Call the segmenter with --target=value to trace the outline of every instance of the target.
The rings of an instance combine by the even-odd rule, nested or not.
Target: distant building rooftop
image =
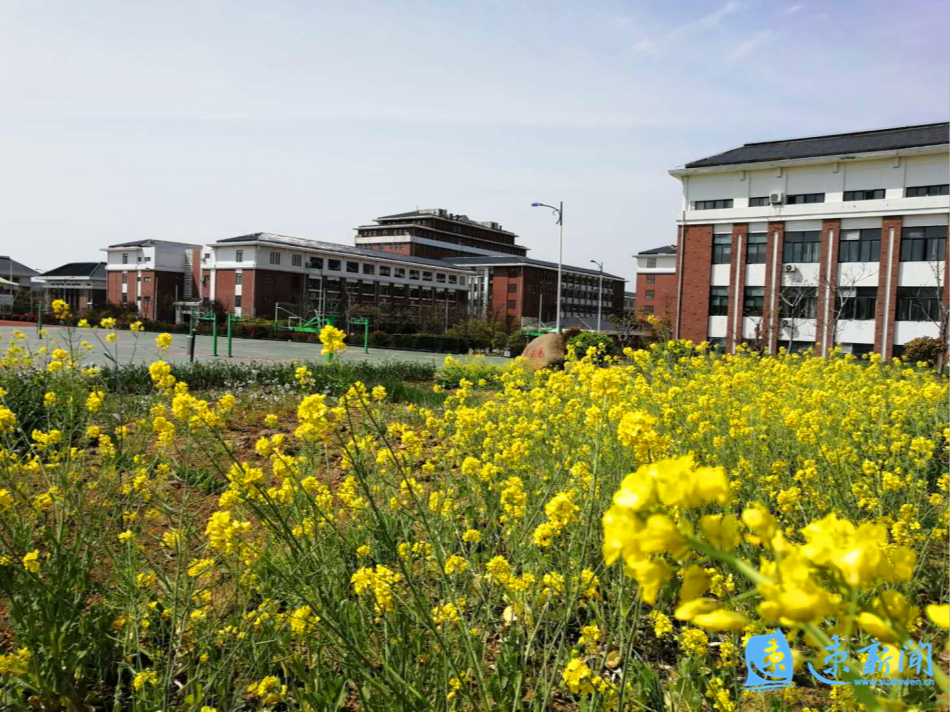
[[[446,269],[453,266],[442,260],[403,255],[398,253],[370,249],[346,245],[263,232],[259,232],[220,240],[212,244],[247,243],[257,242],[282,246],[316,250],[396,262],[402,262]]]
[[[173,241],[153,239],[145,239],[141,240],[133,241],[110,245],[109,248],[136,247],[142,247],[162,245],[173,245],[177,246],[198,248],[201,245],[196,244]]]
[[[412,211],[381,216],[376,218],[376,222],[388,222],[396,220],[402,220],[415,218],[434,217],[461,222],[515,236],[515,234],[503,229],[502,225],[496,222],[490,221],[476,221],[463,214],[454,214],[445,209],[439,208],[426,208]]]
[[[876,130],[834,134],[783,140],[752,143],[685,164],[686,169],[808,158],[845,154],[852,154],[949,144],[949,121]]]
[[[635,254],[638,256],[647,255],[676,255],[676,245],[665,245],[663,246],[641,251]]]
[[[73,263],[68,263],[39,275],[42,280],[50,277],[67,278],[99,279],[106,280],[106,263],[102,262],[77,262]]]
[[[8,278],[12,275],[16,277],[30,277],[39,276],[40,272],[29,267],[13,259],[9,256],[0,256],[0,277]]]
[[[462,266],[493,266],[524,265],[557,270],[557,263],[539,260],[517,255],[489,255],[489,256],[445,258],[443,261]],[[563,264],[563,270],[595,276],[602,274],[604,278],[626,281],[624,278],[607,272],[602,273],[597,270]]]

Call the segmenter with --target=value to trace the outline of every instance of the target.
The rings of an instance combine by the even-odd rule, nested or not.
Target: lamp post
[[[538,202],[533,202],[531,207],[545,207],[551,209],[557,217],[556,225],[559,224],[559,250],[556,300],[556,333],[561,334],[561,314],[562,302],[561,298],[562,284],[563,237],[563,201],[560,201],[558,207]]]
[[[603,276],[603,263],[592,259],[590,262],[599,266],[598,298],[597,323],[597,333],[601,333],[602,302]]]

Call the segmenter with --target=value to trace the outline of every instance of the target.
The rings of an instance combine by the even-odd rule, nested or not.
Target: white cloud
[[[639,40],[634,46],[635,51],[646,52],[653,51],[668,45],[674,40],[699,29],[708,29],[719,24],[722,19],[737,12],[742,5],[736,0],[730,0],[712,13],[694,21],[678,26],[657,38]]]
[[[745,57],[758,47],[763,44],[772,37],[771,31],[759,31],[753,35],[750,39],[739,43],[729,52],[725,58],[725,63],[733,63]]]
[[[803,9],[804,5],[795,4],[797,5],[792,5],[786,8],[779,14],[782,15],[792,15],[798,12]]]

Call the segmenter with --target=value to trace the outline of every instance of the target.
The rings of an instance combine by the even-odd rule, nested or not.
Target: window
[[[436,273],[436,282],[439,283],[445,283],[446,281],[446,275],[443,273]]]
[[[825,193],[806,193],[808,194],[786,195],[786,204],[798,204],[821,203],[825,202]]]
[[[881,239],[881,229],[876,227],[871,229],[851,230],[843,230],[840,235],[839,252],[839,262],[878,262],[879,258]]]
[[[309,260],[309,268],[322,270],[324,265],[324,260],[320,257],[311,257]]]
[[[151,282],[151,276],[145,276],[143,279],[144,282],[147,283]]]
[[[945,255],[947,238],[947,226],[930,226],[922,227],[904,228],[902,231],[900,261],[904,262],[921,261],[942,261]]]
[[[303,259],[302,255],[298,254],[292,254],[292,267],[302,267],[303,263]]]
[[[382,265],[379,268],[379,275],[385,277],[391,276],[391,267]]]
[[[151,262],[151,258],[150,256],[146,256],[144,259],[145,262]]]
[[[359,273],[359,263],[352,261],[346,261],[346,273]]]
[[[728,299],[729,287],[711,287],[709,309],[708,314],[711,316],[726,316],[728,312]]]
[[[937,321],[941,318],[940,311],[940,290],[936,287],[898,287],[897,296],[896,321]]]
[[[712,260],[713,264],[729,264],[731,260],[731,243],[732,239],[731,235],[713,235],[713,249]]]
[[[646,305],[641,308],[643,313],[647,315],[651,315],[654,313],[654,309],[653,305]]]
[[[122,273],[121,278],[121,283],[123,284],[127,284],[128,282],[128,273]]]
[[[733,208],[733,199],[717,199],[715,200],[694,201],[694,210],[723,209]]]
[[[905,193],[905,198],[936,196],[949,194],[949,184],[943,184],[941,185],[937,185],[910,187],[906,188]]]
[[[422,280],[425,281],[429,281],[429,282],[433,281],[433,273],[428,271],[423,271],[422,276]]]
[[[761,197],[751,197],[749,200],[749,207],[758,207],[769,206],[770,202],[768,196]]]
[[[744,292],[743,316],[762,316],[764,309],[764,294],[765,288],[761,286],[759,287],[745,287]]]
[[[234,295],[234,307],[239,309],[242,305],[242,295],[238,294]]]
[[[394,276],[397,278],[406,278],[406,272],[405,268],[396,267],[394,270]]]
[[[794,287],[786,286],[781,289],[780,296],[781,306],[780,310],[782,318],[803,319],[816,319],[817,295],[817,287]]]
[[[859,287],[842,289],[837,296],[836,305],[839,318],[843,320],[874,320],[877,300],[877,287]]]
[[[409,279],[412,280],[419,280],[420,278],[420,270],[409,269]]]
[[[858,201],[884,199],[885,197],[885,189],[874,189],[870,190],[860,190],[844,191],[844,201]]]
[[[127,292],[123,292],[121,296],[121,301],[124,305],[128,303],[128,294]]]
[[[363,264],[363,268],[362,270],[363,274],[368,275],[375,275],[375,265],[369,264]]]
[[[238,249],[240,250],[236,250],[235,257],[235,261],[238,262],[243,262],[243,250]]]
[[[331,271],[341,271],[341,261],[337,259],[328,259],[328,269]]]
[[[651,269],[657,268],[657,258],[648,258],[646,261],[646,268]]]
[[[646,290],[645,293],[645,299],[650,300],[654,300],[655,290]]]
[[[122,263],[124,264],[128,264],[128,253],[123,253],[122,256]]]
[[[765,264],[767,255],[767,233],[748,233],[746,253],[746,260],[747,264]]]
[[[239,272],[235,272],[235,285],[242,285],[243,283],[243,273]]]
[[[518,287],[517,283],[509,283],[507,289],[508,293],[516,293]]]
[[[273,251],[270,254],[270,261],[269,259],[271,265],[281,265],[281,253]]]
[[[652,285],[656,283],[656,275],[654,274],[648,274],[650,275],[646,275],[646,283]]]
[[[458,280],[457,275],[450,274],[449,276],[448,274],[448,283],[451,284],[457,284]]]
[[[784,240],[784,263],[819,263],[821,231],[794,231],[785,233]]]
[[[507,303],[507,309],[516,309],[517,304],[516,300],[508,300]]]

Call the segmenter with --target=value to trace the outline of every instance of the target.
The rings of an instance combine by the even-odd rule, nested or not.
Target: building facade
[[[499,254],[526,255],[528,249],[516,244],[517,235],[503,229],[499,223],[488,221],[479,223],[465,216],[441,209],[423,209],[375,218],[375,224],[362,225],[356,228],[355,246],[413,256],[437,259],[441,258]]]
[[[150,239],[112,245],[106,248],[108,281],[107,298],[110,304],[135,304],[141,319],[171,321],[174,317],[176,302],[196,298],[198,294],[196,282],[198,275],[197,255],[201,246],[193,244]]]
[[[33,281],[41,273],[7,256],[0,256],[0,279],[4,280],[0,285],[0,314],[19,313],[32,313],[34,298],[39,296],[41,285]]]
[[[781,346],[797,350],[812,346],[823,356],[839,343],[845,352],[899,355],[905,343],[919,336],[947,337],[948,294],[949,124],[944,123],[750,144],[687,164],[669,172],[682,183],[683,203],[678,215],[676,335],[680,338],[717,343],[732,352],[740,342],[754,342],[774,353]]]
[[[91,309],[99,308],[105,305],[107,300],[107,281],[106,262],[84,262],[82,263],[68,263],[42,274],[33,280],[41,285],[42,292],[41,301],[48,309],[54,300],[62,300],[68,304],[70,312],[75,316],[82,316]]]
[[[344,317],[359,306],[381,308],[395,312],[405,308],[454,310],[467,304],[469,271],[438,260],[267,233],[252,234],[223,239],[205,246],[200,259],[202,299],[220,302],[226,310],[241,316],[275,319],[281,306],[302,315]]]
[[[474,309],[491,318],[513,320],[522,327],[555,321],[556,316],[558,264],[524,257],[494,255],[496,256],[455,258],[446,260],[459,267],[473,270],[471,297]],[[596,318],[600,299],[602,316],[605,320],[612,315],[621,315],[624,311],[624,279],[615,275],[584,268],[562,265],[562,318]]]
[[[642,251],[634,255],[636,267],[635,299],[638,311],[646,315],[665,316],[673,320],[675,316],[677,300],[676,245],[667,245]]]

